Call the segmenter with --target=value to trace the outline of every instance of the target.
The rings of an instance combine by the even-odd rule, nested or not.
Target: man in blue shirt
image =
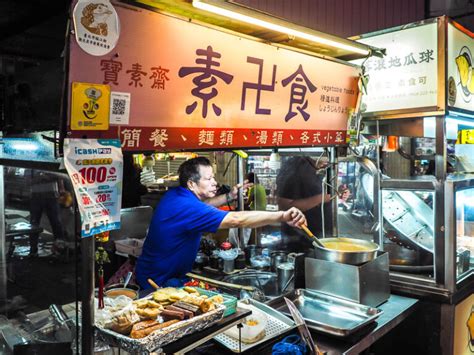
[[[178,286],[176,280],[184,277],[191,270],[198,251],[202,232],[209,232],[214,233],[219,229],[225,229],[237,227],[247,227],[254,228],[277,222],[286,222],[291,226],[298,227],[307,222],[301,211],[296,208],[291,208],[286,211],[271,212],[261,211],[242,211],[234,212],[222,211],[216,208],[237,198],[239,188],[246,189],[251,184],[237,185],[227,194],[216,196],[217,184],[210,161],[202,156],[188,160],[181,165],[178,172],[180,186],[167,192],[158,205],[151,222],[150,227],[143,248],[142,255],[138,258],[136,266],[136,274],[139,285],[145,289],[150,287],[146,279],[151,279],[160,286]]]

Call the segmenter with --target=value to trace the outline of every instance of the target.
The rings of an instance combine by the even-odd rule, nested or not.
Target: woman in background
[[[133,155],[129,154],[125,154],[123,157],[124,166],[123,167],[123,179],[122,202],[122,208],[136,207],[141,205],[141,201],[140,197],[147,193],[147,188],[140,183],[140,177],[141,169],[134,163],[133,159]]]

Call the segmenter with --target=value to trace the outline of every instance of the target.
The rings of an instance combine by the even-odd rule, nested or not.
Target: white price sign
[[[66,139],[64,146],[64,159],[66,168],[73,184],[81,216],[81,237],[88,237],[103,232],[120,228],[120,216],[122,191],[123,159],[119,140],[111,139]]]

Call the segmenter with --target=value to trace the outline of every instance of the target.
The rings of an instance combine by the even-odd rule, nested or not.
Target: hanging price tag
[[[73,185],[81,216],[81,236],[86,237],[107,231],[120,228],[120,214],[122,189],[123,159],[119,140],[88,139],[65,139],[64,154],[65,165]]]

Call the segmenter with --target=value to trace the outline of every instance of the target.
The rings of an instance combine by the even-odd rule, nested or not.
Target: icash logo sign
[[[119,38],[120,31],[119,18],[112,4],[107,0],[89,1],[91,0],[79,0],[74,9],[73,16],[76,40],[79,46],[87,53],[96,56],[101,56],[106,54],[114,49]]]

